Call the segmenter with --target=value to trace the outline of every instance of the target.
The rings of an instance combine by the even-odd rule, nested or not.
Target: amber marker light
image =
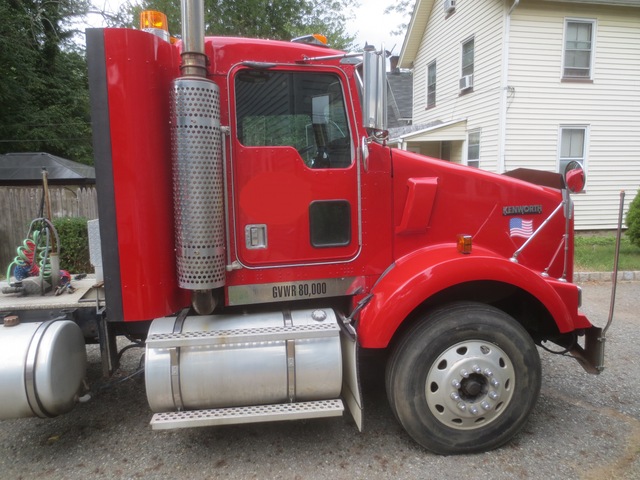
[[[316,40],[325,45],[329,44],[328,43],[327,37],[321,34],[313,34],[313,36]]]
[[[459,234],[457,237],[457,249],[460,253],[465,254],[470,254],[472,250],[472,236],[470,235]]]
[[[170,40],[167,17],[164,13],[157,11],[148,10],[140,12],[140,29],[153,34],[169,42]]]
[[[140,12],[140,28],[144,30],[145,29],[155,28],[164,30],[168,31],[167,18],[165,14],[158,11],[149,10]]]
[[[292,39],[291,41],[297,43],[302,43],[315,45],[322,46],[328,46],[328,41],[325,35],[319,34],[310,34],[306,35]]]

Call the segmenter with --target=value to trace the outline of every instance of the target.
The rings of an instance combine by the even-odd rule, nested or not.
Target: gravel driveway
[[[135,378],[104,390],[66,416],[45,420],[35,418],[0,422],[0,479],[175,478],[204,479],[372,479],[486,478],[491,480],[521,478],[570,479],[640,479],[640,318],[637,299],[640,294],[640,282],[622,282],[618,287],[616,321],[610,331],[607,346],[607,370],[600,376],[586,375],[574,360],[541,352],[543,367],[543,384],[540,398],[527,426],[512,442],[499,450],[483,454],[449,457],[437,456],[425,451],[410,439],[396,422],[386,402],[381,363],[373,362],[363,373],[365,404],[365,433],[359,433],[349,417],[304,421],[153,432],[148,425],[151,415],[146,402],[143,378]],[[597,325],[604,324],[608,311],[610,283],[584,284],[584,310]],[[90,348],[89,380],[99,382],[101,372],[97,347]],[[136,370],[141,351],[133,348],[124,354],[124,369],[129,372]]]

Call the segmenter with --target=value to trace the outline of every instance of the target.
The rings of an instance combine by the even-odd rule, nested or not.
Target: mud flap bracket
[[[585,331],[585,344],[584,348],[577,344],[570,349],[569,353],[577,360],[587,373],[596,374],[600,374],[604,369],[604,362],[605,338],[603,334],[603,328],[591,327]]]

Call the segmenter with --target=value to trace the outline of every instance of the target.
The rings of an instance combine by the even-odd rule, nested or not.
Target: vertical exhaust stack
[[[194,76],[206,78],[207,74],[207,60],[204,50],[204,0],[181,0],[182,29],[183,49],[181,56],[182,60],[181,70],[184,76]]]
[[[173,81],[171,96],[171,130],[177,271],[179,286],[192,291],[192,305],[199,314],[209,314],[215,309],[215,303],[212,290],[225,285],[224,179],[223,175],[222,144],[220,124],[220,88],[207,78],[207,58],[204,52],[204,0],[182,0],[182,23],[183,45],[181,72],[182,76]]]

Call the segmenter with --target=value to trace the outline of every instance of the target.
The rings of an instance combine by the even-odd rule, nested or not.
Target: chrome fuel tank
[[[172,317],[156,319],[150,328],[145,359],[145,378],[148,402],[152,410],[156,412],[254,405],[338,398],[342,383],[342,366],[339,328],[335,312],[330,309],[317,309],[234,316],[228,315],[187,317],[182,320]]]
[[[51,417],[68,412],[73,408],[85,374],[86,366],[86,354],[84,338],[80,328],[73,322],[66,320],[52,320],[47,322],[27,323],[0,327],[0,419],[6,419],[35,416],[43,417]]]

